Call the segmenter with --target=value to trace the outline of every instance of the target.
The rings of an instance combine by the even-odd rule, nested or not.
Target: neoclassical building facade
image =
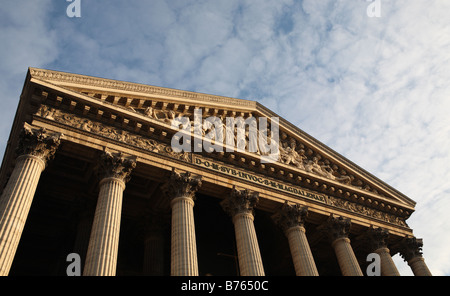
[[[195,149],[196,145],[213,144],[217,147],[225,147],[213,127],[201,125],[198,133],[193,123],[196,112],[205,118],[218,118],[224,127],[226,118],[279,118],[274,113],[257,102],[34,68],[30,68],[26,77],[0,171],[0,275],[66,275],[69,254],[78,254],[81,259],[82,275],[112,276],[117,275],[239,275],[243,276],[288,275],[309,276],[328,275],[365,276],[369,254],[379,254],[381,275],[392,276],[400,275],[391,257],[398,252],[409,265],[415,275],[431,275],[422,256],[422,239],[416,238],[406,221],[414,211],[415,202],[282,118],[278,120],[278,155],[272,162],[262,161],[263,151],[249,149],[251,134],[248,126],[244,128],[244,149]],[[190,134],[183,141],[191,150],[176,151],[173,140],[179,141],[180,126],[172,124],[178,118],[189,118],[189,126],[182,127]],[[274,128],[275,121],[269,119],[269,128]],[[233,135],[235,130],[225,129],[226,133]]]

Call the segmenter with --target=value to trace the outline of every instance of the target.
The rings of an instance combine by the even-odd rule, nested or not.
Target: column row
[[[49,133],[44,129],[38,129],[25,124],[18,149],[19,154],[13,171],[0,199],[0,275],[5,275],[9,273],[41,173],[45,169],[47,161],[52,158],[60,143],[60,133]],[[115,275],[116,271],[123,193],[127,182],[136,163],[136,157],[106,151],[102,154],[99,164],[99,193],[85,261],[83,275]],[[172,172],[164,190],[171,201],[171,275],[198,275],[194,214],[195,193],[202,186],[201,177],[186,173]],[[259,194],[253,191],[232,189],[231,194],[221,202],[221,206],[230,216],[234,226],[240,272],[244,276],[260,276],[265,275],[254,224],[254,209],[259,199]],[[296,275],[317,276],[318,272],[305,232],[305,220],[307,216],[307,208],[294,204],[285,203],[279,211],[271,217],[281,228],[287,237],[295,269]],[[331,215],[325,223],[317,229],[325,232],[334,250],[343,275],[358,276],[363,275],[348,238],[351,220]],[[380,229],[369,229],[368,235],[373,251],[381,256],[381,275],[399,275],[386,244],[387,232]],[[415,275],[431,275],[422,257],[421,251],[422,241],[415,238],[406,238],[398,250],[411,267]],[[149,238],[148,249],[156,247]]]
[[[13,170],[0,199],[0,276],[8,275],[17,249],[34,196],[39,180],[41,173],[45,169],[47,161],[53,157],[60,143],[61,134],[57,133],[50,133],[43,129],[37,129],[25,123],[24,128],[21,132],[19,144],[16,151],[18,156]]]

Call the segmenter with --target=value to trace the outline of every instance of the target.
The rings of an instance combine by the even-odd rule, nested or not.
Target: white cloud
[[[4,78],[0,86],[11,102],[16,102],[28,66],[47,67],[65,71],[256,100],[407,195],[417,202],[417,210],[408,221],[417,236],[424,239],[424,256],[433,274],[450,274],[448,263],[450,238],[444,235],[450,228],[445,212],[449,210],[450,180],[450,120],[448,114],[450,110],[450,20],[447,15],[450,10],[450,2],[434,0],[397,1],[381,0],[381,18],[369,18],[366,13],[368,1],[292,1],[156,1],[99,1],[82,1],[82,19],[70,19],[65,16],[64,3],[56,8],[47,1],[7,1],[2,5],[0,39],[5,40],[0,47],[1,73]],[[2,140],[8,136],[15,104],[8,104],[7,116],[2,116]],[[396,257],[403,274],[410,274],[409,268]]]
[[[6,0],[2,1],[0,13],[0,58],[1,62],[0,73],[0,88],[2,95],[0,99],[1,108],[0,115],[0,155],[3,155],[14,117],[23,83],[29,66],[39,67],[51,62],[55,59],[59,53],[59,49],[56,45],[56,38],[55,31],[50,29],[46,21],[48,15],[50,10],[50,1],[31,2]]]
[[[0,49],[0,55],[7,58],[2,58],[2,74],[14,75],[23,73],[26,68],[31,64],[35,65],[49,63],[56,57],[58,50],[55,45],[55,32],[49,29],[44,18],[49,12],[49,5],[50,1],[32,2],[2,1],[2,7],[1,18],[2,30],[0,30],[0,38],[2,42]]]

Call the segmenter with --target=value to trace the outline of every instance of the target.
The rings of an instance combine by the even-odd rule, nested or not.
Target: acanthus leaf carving
[[[366,239],[371,251],[374,251],[380,248],[386,248],[387,246],[387,240],[389,236],[389,231],[385,229],[381,228],[376,228],[372,226],[367,230],[366,235]]]
[[[407,262],[416,257],[422,257],[422,251],[423,243],[422,239],[418,239],[415,237],[405,237],[399,244],[399,252],[401,257]]]
[[[318,227],[318,229],[328,236],[331,242],[341,238],[348,238],[349,233],[351,225],[351,221],[349,218],[341,217],[343,216],[335,217],[332,213],[328,218],[322,225]]]
[[[17,155],[22,155],[26,154],[36,156],[40,158],[45,162],[53,158],[56,151],[59,146],[62,135],[61,133],[49,132],[44,128],[38,128],[34,127],[27,123],[25,123],[20,135],[19,142],[16,151]]]
[[[191,161],[189,153],[185,152],[179,153],[175,153],[170,146],[150,138],[141,136],[118,128],[109,126],[102,123],[98,122],[72,114],[57,109],[42,105],[37,114],[42,117],[48,119],[91,133],[137,147],[148,151],[170,156],[171,157],[189,162]]]
[[[286,200],[285,202],[279,211],[272,216],[273,221],[284,231],[287,231],[289,228],[297,226],[304,226],[305,221],[308,214],[308,210],[307,207],[301,206],[298,204],[289,204]]]
[[[405,227],[409,227],[408,226],[405,221],[397,216],[371,208],[367,206],[346,200],[329,196],[327,199],[328,204],[335,207],[348,210],[352,212],[357,213],[383,221]]]
[[[259,193],[257,192],[246,189],[242,190],[239,190],[234,187],[233,188],[230,195],[226,199],[221,202],[221,205],[225,212],[229,214],[232,218],[239,213],[252,214],[253,216],[254,208],[257,204],[259,200]]]
[[[101,154],[99,162],[98,171],[100,179],[109,178],[114,178],[119,179],[126,183],[129,181],[131,172],[136,166],[136,156],[131,156],[125,155],[121,152],[115,153],[105,149],[105,151]]]
[[[201,176],[193,175],[192,173],[188,172],[181,173],[173,170],[170,175],[168,182],[164,183],[163,190],[168,197],[172,199],[179,197],[188,197],[194,200],[195,198],[195,194],[202,185]]]

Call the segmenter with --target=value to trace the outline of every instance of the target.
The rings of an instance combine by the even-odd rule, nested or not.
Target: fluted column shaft
[[[404,239],[400,244],[400,254],[403,258],[408,264],[411,268],[415,276],[433,276],[425,263],[424,259],[422,256],[422,251],[423,243],[422,239],[418,239],[414,237],[409,237]]]
[[[408,261],[408,264],[411,268],[415,276],[433,276],[425,263],[425,262],[423,257],[414,257]]]
[[[251,213],[240,213],[233,216],[233,222],[235,229],[235,233],[240,271],[240,275],[245,276],[264,276],[264,271],[261,257],[258,243],[253,221],[255,220]]]
[[[42,171],[45,169],[47,160],[51,159],[54,155],[60,143],[61,134],[57,133],[48,133],[44,128],[37,128],[25,123],[24,128],[21,133],[17,150],[20,156],[16,160],[15,166],[0,199],[0,275],[4,276],[8,275],[26,222]]]
[[[101,155],[99,172],[101,179],[99,185],[100,187],[89,243],[83,275],[88,276],[114,276],[116,272],[120,227],[122,206],[123,194],[125,187],[125,182],[129,180],[129,176],[132,170],[136,165],[136,157],[126,157],[119,153],[113,153],[106,151]]]
[[[240,191],[233,188],[231,195],[221,203],[224,210],[232,217],[232,221],[234,225],[237,248],[240,273],[241,276],[263,276],[265,275],[254,225],[254,220],[253,209],[258,201],[258,193],[247,190]]]
[[[347,237],[337,238],[334,242],[333,240],[332,246],[336,254],[341,271],[343,276],[364,276],[361,270],[358,262],[352,248],[350,244],[350,239],[346,238]]]
[[[381,271],[381,275],[384,276],[400,276],[400,274],[390,254],[389,248],[383,247],[378,249],[374,251],[380,256]]]
[[[348,236],[351,223],[349,219],[341,217],[335,217],[331,215],[324,225],[320,227],[325,231],[326,231],[328,235],[337,258],[343,276],[363,276],[363,274],[352,248],[350,244],[350,240]]]
[[[171,275],[176,276],[198,276],[198,267],[196,241],[195,230],[194,216],[193,212],[194,202],[190,197],[181,196],[173,199],[171,203],[172,209],[172,221],[171,244]]]
[[[387,247],[387,241],[389,236],[389,232],[387,229],[370,227],[361,239],[365,239],[366,240],[371,251],[379,255],[380,257],[381,276],[400,276],[397,268],[395,265],[391,255],[390,256],[390,251]]]
[[[37,157],[30,155],[24,155],[19,157],[8,183],[2,195],[0,205],[1,220],[0,223],[0,275],[8,275],[15,254],[21,237],[37,186],[41,173],[45,167],[44,161]]]
[[[183,173],[179,173],[173,170],[168,181],[165,185],[165,190],[171,201],[172,216],[171,221],[171,276],[198,276],[198,267],[195,228],[193,208],[194,204],[195,192],[201,187],[201,177],[197,176],[193,176],[190,172]]]
[[[286,236],[287,236],[294,265],[297,276],[319,276],[312,254],[305,232],[305,228],[302,226],[295,226],[290,228],[286,232]]]
[[[122,180],[114,178],[109,178],[101,180],[100,189],[92,228],[89,243],[83,275],[88,276],[114,276],[116,272],[119,238],[122,206],[123,192],[125,188],[125,184]]]
[[[308,213],[307,208],[296,204],[291,205],[286,202],[279,211],[272,216],[272,218],[277,225],[281,227],[288,239],[295,270],[297,276],[318,276],[318,273],[310,247],[306,236],[304,224]]]
[[[160,276],[164,275],[164,238],[162,233],[152,232],[146,236],[144,244],[145,246],[144,257],[144,274],[151,276]]]
[[[168,221],[167,216],[161,212],[154,212],[150,211],[145,217],[144,224],[144,254],[143,271],[145,275],[152,276],[160,276],[164,275],[165,242],[165,238],[164,234],[167,226],[170,225],[170,221]]]
[[[73,252],[79,254],[82,261],[81,271],[83,270],[87,252],[92,224],[92,217],[88,216],[87,213],[83,213],[77,226],[76,231],[77,231],[75,241],[73,247]]]

